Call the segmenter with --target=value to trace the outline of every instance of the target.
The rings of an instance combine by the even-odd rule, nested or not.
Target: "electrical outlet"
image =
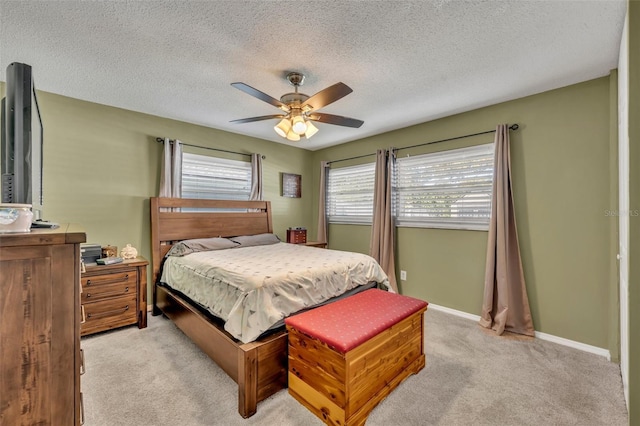
[[[402,270],[400,272],[400,277],[402,281],[405,281],[407,279],[407,275],[406,271]]]

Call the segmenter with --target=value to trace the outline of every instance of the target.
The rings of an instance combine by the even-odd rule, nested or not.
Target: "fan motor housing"
[[[305,94],[301,93],[288,93],[281,96],[280,101],[288,105],[300,105],[309,98],[309,96]]]

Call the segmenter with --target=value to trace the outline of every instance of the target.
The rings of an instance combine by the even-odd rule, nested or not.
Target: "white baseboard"
[[[481,317],[477,315],[472,314],[442,306],[431,303],[428,304],[428,309],[431,309],[447,313],[464,318],[475,321],[479,321]]]
[[[609,350],[560,337],[541,332],[535,331],[535,337],[540,339],[576,349],[604,357],[609,361],[611,361],[611,355]],[[431,303],[429,303],[428,307],[433,310],[440,311],[477,322],[480,320],[480,316]]]
[[[600,356],[604,357],[609,361],[611,361],[611,355],[609,350],[575,341],[556,336],[541,332],[535,331],[535,337],[548,341],[580,350]]]

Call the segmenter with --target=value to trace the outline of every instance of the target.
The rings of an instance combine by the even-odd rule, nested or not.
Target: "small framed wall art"
[[[301,198],[301,175],[285,173],[282,173],[282,197]]]

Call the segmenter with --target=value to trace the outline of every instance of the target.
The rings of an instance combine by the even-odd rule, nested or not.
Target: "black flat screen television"
[[[11,64],[7,67],[6,74],[5,96],[2,100],[2,118],[0,152],[1,184],[2,203],[8,203],[31,204],[35,219],[40,218],[42,214],[43,200],[43,177],[42,173],[43,159],[43,127],[32,72],[32,66],[16,62]]]

